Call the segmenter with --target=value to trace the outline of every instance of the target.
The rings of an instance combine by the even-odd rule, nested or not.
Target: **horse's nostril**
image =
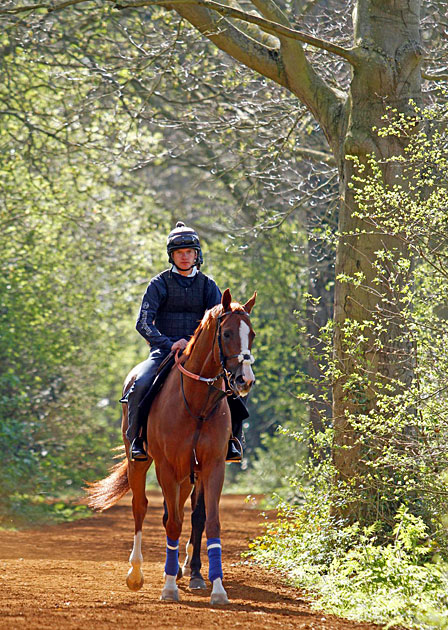
[[[245,382],[243,377],[242,375],[238,375],[236,379],[236,383],[239,385],[244,385]]]

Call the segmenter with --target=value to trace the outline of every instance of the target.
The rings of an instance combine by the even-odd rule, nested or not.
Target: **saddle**
[[[155,397],[162,387],[175,362],[175,356],[172,351],[163,361],[160,365],[156,373],[156,375],[152,384],[140,402],[138,407],[139,409],[139,416],[146,419],[148,415],[152,403]]]

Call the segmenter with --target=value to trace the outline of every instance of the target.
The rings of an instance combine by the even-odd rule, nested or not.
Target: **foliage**
[[[371,155],[367,168],[356,162],[358,171],[352,183],[360,217],[374,233],[384,234],[384,246],[374,252],[374,286],[383,287],[375,310],[366,314],[363,322],[346,321],[341,333],[345,355],[350,358],[350,374],[345,374],[346,366],[332,361],[329,374],[334,383],[343,377],[347,408],[346,419],[357,436],[353,444],[341,447],[357,449],[361,464],[360,474],[348,483],[340,476],[339,483],[342,501],[360,500],[370,511],[365,521],[381,519],[390,522],[399,504],[405,504],[434,531],[448,510],[448,493],[446,489],[448,418],[448,335],[446,301],[448,290],[448,235],[446,218],[448,165],[447,106],[442,104],[423,110],[416,107],[412,116],[400,116],[391,110],[378,134],[407,140],[404,154],[391,157],[386,164],[397,172],[397,184],[385,185],[382,172],[386,166]],[[388,235],[399,238],[405,244],[406,254],[402,255],[387,246]],[[391,364],[387,375],[378,378],[377,366],[387,361]],[[364,277],[343,277],[340,281],[364,285]],[[369,353],[362,355],[359,348],[368,338],[373,340]]]
[[[157,236],[149,237],[148,230],[154,223],[149,210],[154,206],[150,194],[137,192],[131,178],[110,163],[87,163],[88,149],[79,154],[56,137],[48,137],[12,116],[4,119],[0,134],[0,168],[4,194],[0,203],[2,270],[0,281],[0,385],[0,442],[3,455],[0,471],[0,515],[6,523],[27,503],[36,508],[34,513],[52,513],[59,518],[49,499],[79,488],[85,480],[105,473],[108,464],[110,447],[119,441],[119,408],[117,403],[124,374],[133,365],[132,321],[141,289],[130,281],[131,270],[137,283],[149,272],[137,252],[150,242],[159,243]],[[35,62],[35,72],[42,82],[40,91],[32,94],[34,106],[57,118],[63,106],[63,98],[58,99],[42,86],[58,80],[57,72]],[[14,71],[9,77],[19,88],[22,66],[29,62],[27,53],[16,51]],[[136,219],[135,210],[146,206],[147,213]],[[81,133],[89,133],[87,124],[76,139],[81,143]],[[24,136],[28,136],[28,151],[23,150]],[[93,115],[89,123],[95,126]]]
[[[429,537],[427,528],[421,518],[413,516],[405,506],[400,506],[395,517],[392,537],[386,545],[380,522],[364,529],[357,523],[347,526],[331,517],[328,497],[310,490],[303,508],[293,508],[287,503],[279,504],[279,520],[267,524],[266,534],[252,542],[248,555],[265,566],[280,568],[293,584],[312,595],[312,607],[352,619],[424,629],[448,627],[448,563],[442,560],[437,552],[437,547]]]
[[[281,502],[278,521],[268,524],[266,534],[255,541],[249,554],[264,565],[281,567],[289,578],[315,596],[314,606],[349,618],[420,628],[448,628],[448,539],[446,531],[448,508],[447,394],[448,348],[446,297],[448,293],[447,248],[448,166],[447,105],[438,105],[424,110],[415,107],[414,115],[405,117],[390,111],[378,133],[407,138],[404,155],[389,159],[389,168],[396,168],[400,175],[397,185],[386,186],[382,174],[385,164],[370,156],[367,168],[357,162],[358,171],[353,183],[360,217],[372,231],[401,236],[412,256],[404,258],[386,247],[374,252],[374,268],[386,292],[379,297],[377,310],[367,313],[364,322],[346,321],[341,336],[350,371],[332,356],[333,323],[320,332],[327,361],[325,376],[333,384],[345,377],[346,419],[356,438],[339,447],[344,452],[355,448],[361,464],[356,477],[344,478],[328,459],[312,462],[307,471],[298,471],[298,487],[305,499],[300,508]],[[314,443],[317,458],[333,443],[336,430],[327,426]],[[388,353],[392,355],[390,378],[379,378],[375,366]],[[358,350],[367,335],[375,341],[367,358]],[[364,286],[363,276],[346,277],[339,280]],[[384,330],[393,331],[386,346]],[[395,353],[395,348],[408,348],[407,353]],[[291,437],[305,439],[297,431]]]

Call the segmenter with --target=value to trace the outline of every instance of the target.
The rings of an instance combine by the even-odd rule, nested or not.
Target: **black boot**
[[[243,454],[243,451],[241,443],[238,438],[232,436],[229,440],[227,454],[226,458],[226,462],[233,463],[233,462],[237,463],[241,463]]]
[[[135,461],[148,461],[148,456],[145,448],[144,441],[142,437],[136,437],[133,441],[131,445],[131,459]]]

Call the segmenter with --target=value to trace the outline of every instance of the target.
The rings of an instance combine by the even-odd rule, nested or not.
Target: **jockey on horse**
[[[134,383],[121,402],[128,402],[128,427],[126,435],[131,445],[130,453],[133,460],[144,461],[148,459],[144,439],[148,410],[144,403],[144,399],[154,380],[158,369],[165,358],[171,353],[184,350],[189,340],[206,311],[221,302],[221,293],[215,282],[199,270],[203,260],[199,237],[193,229],[186,227],[184,223],[178,222],[167,238],[167,251],[171,267],[151,279],[143,298],[136,326],[137,330],[151,346],[150,356],[133,370],[136,375]],[[242,421],[248,414],[243,402],[238,398],[229,398],[229,405],[232,416],[232,437],[229,442],[227,461],[240,462],[242,458],[241,438],[242,434]]]

